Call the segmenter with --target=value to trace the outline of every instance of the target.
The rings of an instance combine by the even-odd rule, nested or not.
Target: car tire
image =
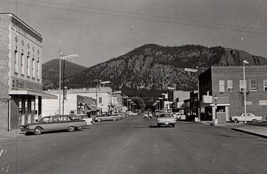
[[[38,135],[42,134],[42,128],[40,127],[35,127],[34,132],[33,131],[34,135]]]
[[[157,127],[160,127],[160,124],[157,124]]]
[[[234,121],[235,124],[239,123],[239,120],[235,118]]]
[[[98,123],[99,122],[103,121],[101,119],[97,119]]]
[[[175,128],[175,124],[173,124],[172,127]]]
[[[253,122],[257,122],[257,120],[255,119],[252,120]]]
[[[73,132],[75,129],[75,127],[73,126],[69,126],[68,129],[69,132]]]

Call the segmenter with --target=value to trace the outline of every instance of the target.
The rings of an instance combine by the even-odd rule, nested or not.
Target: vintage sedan
[[[242,115],[236,116],[232,116],[231,115],[230,120],[236,123],[241,122],[247,121],[250,122],[250,121],[255,122],[260,121],[262,120],[262,116],[256,116],[252,113],[246,113],[246,117],[245,114],[245,113],[240,114]]]
[[[176,122],[176,118],[174,117],[172,113],[160,113],[157,117],[157,126],[164,125],[172,125],[170,126],[175,127]]]
[[[121,119],[122,117],[119,115],[97,115],[96,117],[95,115],[94,121],[100,122],[103,121],[116,121]]]
[[[66,115],[63,115],[59,116],[49,116],[43,117],[40,121],[36,123],[32,123],[25,125],[21,126],[21,130],[22,132],[26,132],[26,134],[31,133],[35,134],[36,135],[42,134],[44,132],[60,131],[67,130],[70,132],[74,131],[75,130],[79,130],[86,126],[86,122],[83,120],[75,120],[71,119],[71,117]]]

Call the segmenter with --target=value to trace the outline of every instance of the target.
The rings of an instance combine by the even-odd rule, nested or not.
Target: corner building
[[[37,121],[41,116],[42,112],[41,108],[42,102],[42,97],[52,98],[56,98],[56,97],[42,92],[42,36],[28,25],[13,14],[0,13],[0,74],[1,78],[0,87],[0,130],[10,130],[20,128],[18,126]]]
[[[246,85],[246,103],[247,113],[251,113],[262,116],[265,121],[267,118],[267,66],[245,66],[245,84],[244,81],[244,72],[242,66],[224,66],[222,67],[212,66],[204,72],[199,76],[200,107],[201,113],[201,120],[214,120],[216,114],[219,122],[230,121],[230,116],[239,115],[244,112],[244,90]],[[216,106],[215,103],[215,95],[217,97]]]

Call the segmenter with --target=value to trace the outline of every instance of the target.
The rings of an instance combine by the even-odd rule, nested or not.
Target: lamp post
[[[67,87],[65,86],[63,90],[63,98],[62,105],[63,103],[62,108],[62,115],[64,115],[64,102],[66,99],[67,91]]]
[[[76,58],[79,58],[79,55],[78,54],[68,55],[62,55],[62,52],[60,51],[59,66],[59,115],[61,115],[61,89],[62,73],[62,60],[65,60],[63,61]],[[63,77],[64,75],[64,70],[63,72]],[[64,106],[63,107],[64,109]]]
[[[247,113],[246,102],[246,95],[247,87],[245,73],[245,67],[248,63],[249,65],[249,62],[245,60],[243,62],[243,76],[244,88],[243,92],[244,98],[244,107],[245,121],[245,125],[247,122],[246,117]]]
[[[199,83],[199,80],[197,84],[198,96],[198,104],[197,109],[198,107],[198,121],[200,122],[201,121],[200,114],[200,106],[199,102],[200,98]],[[198,69],[186,68],[183,69],[188,72],[193,72],[194,73],[198,72]]]
[[[163,100],[163,98],[161,97],[157,98],[159,99],[159,110],[161,110],[161,100]]]
[[[214,125],[217,125],[218,124],[217,113],[217,108],[218,100],[217,102],[217,97],[215,94],[214,98],[214,102],[215,114]]]

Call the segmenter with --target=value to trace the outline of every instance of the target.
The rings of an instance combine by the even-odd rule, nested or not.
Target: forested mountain
[[[44,90],[49,89],[54,89],[58,88],[59,74],[59,59],[56,59],[52,60],[43,64],[42,67],[42,76],[43,80]],[[77,74],[86,69],[86,67],[79,65],[66,61],[65,62],[65,69],[66,71],[64,72],[65,78],[67,78],[73,75]],[[63,63],[61,64],[63,65]],[[62,67],[63,70],[63,66]]]
[[[145,96],[149,95],[154,96],[150,93],[159,93],[167,89],[168,86],[172,86],[178,90],[190,90],[197,89],[197,75],[211,66],[237,66],[242,65],[242,61],[245,59],[251,63],[248,65],[267,65],[267,59],[259,56],[255,56],[243,51],[220,47],[210,47],[210,48],[198,45],[187,45],[176,47],[165,47],[153,44],[147,44],[135,49],[129,53],[85,69],[79,68],[75,73],[70,70],[68,70],[74,74],[65,80],[65,84],[70,88],[96,87],[97,80],[107,81],[106,80],[112,81],[110,85],[114,90],[120,90],[129,95],[140,95]],[[48,62],[44,66],[43,71],[44,89],[53,88],[57,88],[57,83],[49,78],[56,76],[58,70],[56,70],[57,66],[53,69],[54,76],[50,74]],[[185,72],[184,68],[196,68],[200,71],[196,73]],[[51,83],[45,83],[49,81]]]

